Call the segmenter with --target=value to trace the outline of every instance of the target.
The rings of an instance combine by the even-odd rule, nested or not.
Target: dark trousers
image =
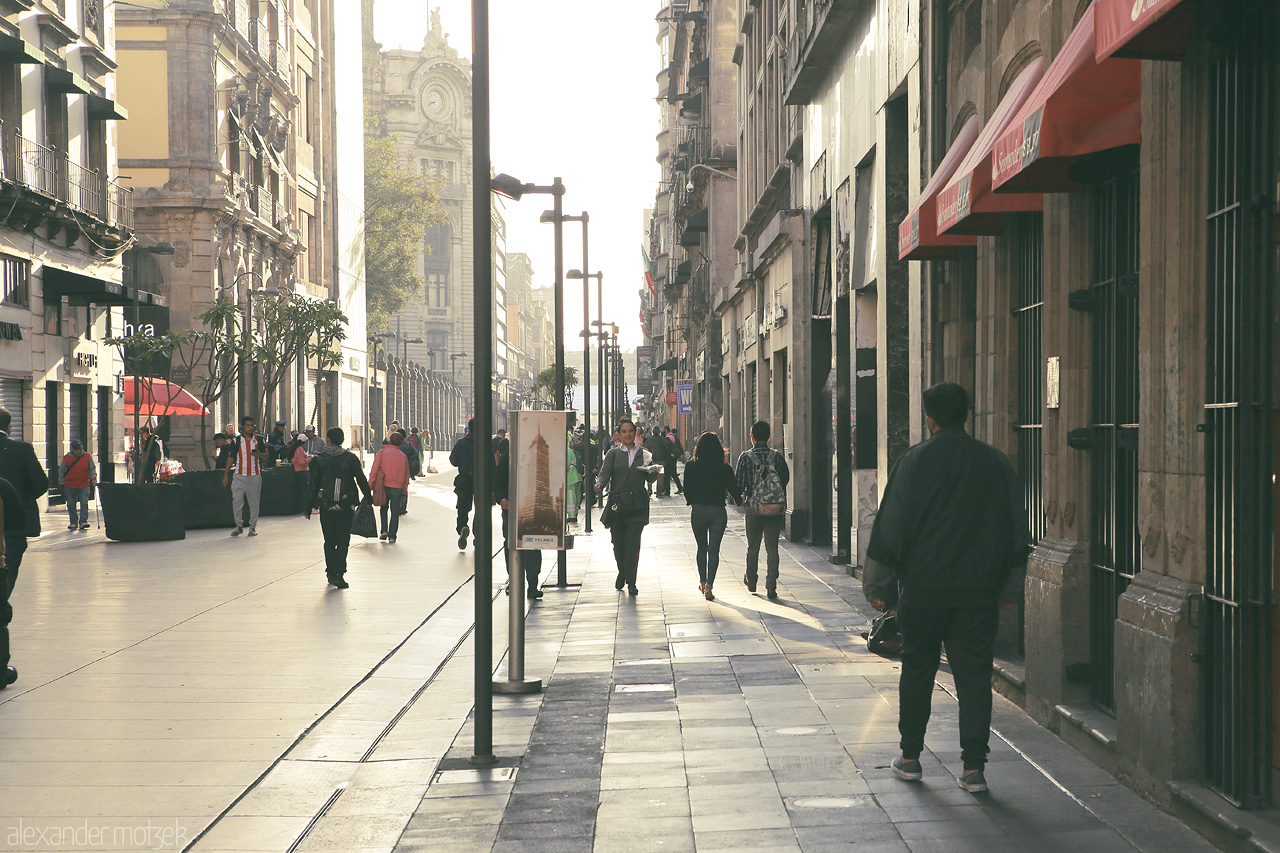
[[[683,492],[683,486],[677,472],[677,458],[670,458],[664,461],[664,472],[660,492],[665,495],[670,495],[671,484],[674,483],[678,492]]]
[[[305,504],[309,497],[310,470],[295,470],[295,479],[298,486],[301,502],[305,511]]]
[[[727,527],[727,513],[724,505],[693,505],[691,512],[691,524],[697,545],[697,564],[700,582],[707,585],[713,585],[718,569],[720,546]]]
[[[468,523],[469,515],[473,507],[474,494],[470,488],[464,491],[460,490],[456,492],[457,496],[457,519],[456,532],[461,534],[464,528],[468,528]]]
[[[613,523],[610,530],[615,559],[620,577],[628,586],[634,586],[636,581],[642,534],[645,522],[638,520],[620,520]]]
[[[527,589],[533,591],[538,589],[542,562],[542,552],[538,550],[517,550],[513,549],[507,553],[508,571],[513,560],[523,572]],[[513,583],[513,592],[516,587]],[[514,583],[518,584],[518,580]]]
[[[767,561],[766,589],[776,589],[780,563],[779,550],[779,538],[784,525],[785,516],[761,516],[748,514],[745,519],[747,540],[746,559],[746,579],[754,584],[758,578],[758,567],[760,546],[763,539],[767,556]]]
[[[387,535],[391,538],[396,538],[398,530],[399,520],[404,505],[406,490],[392,487],[384,487],[387,502],[380,509],[380,532]]]
[[[4,533],[5,547],[5,557],[7,589],[10,595],[16,585],[20,567],[28,544],[27,538],[24,533]]]
[[[965,770],[983,769],[988,754],[992,705],[993,650],[998,626],[998,606],[948,608],[913,606],[908,593],[899,604],[897,619],[903,638],[900,681],[900,744],[903,756],[908,759],[918,758],[923,748],[941,649],[944,642],[958,697],[961,756]]]
[[[319,514],[324,540],[324,550],[326,565],[326,575],[339,578],[345,574],[354,514],[350,509],[329,510],[322,508]]]

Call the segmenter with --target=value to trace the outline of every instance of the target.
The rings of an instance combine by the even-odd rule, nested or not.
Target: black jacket
[[[305,509],[318,508],[328,510],[338,506],[352,508],[359,504],[360,496],[371,497],[371,490],[358,458],[348,450],[340,454],[320,453],[310,463],[309,489],[310,496]]]
[[[25,534],[29,537],[40,536],[40,516],[36,500],[47,492],[49,487],[48,476],[38,461],[33,446],[29,443],[12,439],[0,432],[0,478],[8,481],[12,486],[25,513]],[[6,512],[6,532],[15,532],[8,528],[9,520]]]
[[[891,472],[870,539],[867,557],[894,569],[908,599],[932,606],[981,604],[999,598],[1006,601],[1019,601],[1030,544],[1021,484],[1007,457],[1001,451],[968,435],[961,429],[948,429],[909,449]]]
[[[21,500],[13,486],[6,480],[0,478],[0,501],[3,501],[4,529],[6,533],[24,534],[27,522],[27,515]]]
[[[450,464],[456,468],[460,475],[471,476],[474,468],[474,447],[471,433],[467,433],[457,441],[451,451],[449,459]]]
[[[686,465],[684,476],[684,493],[687,504],[692,506],[701,505],[724,506],[726,493],[732,494],[738,503],[743,499],[733,468],[721,459],[695,459]]]

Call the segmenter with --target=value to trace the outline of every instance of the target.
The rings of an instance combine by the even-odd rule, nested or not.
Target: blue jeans
[[[697,561],[700,583],[713,586],[718,567],[721,542],[727,528],[727,513],[724,504],[718,506],[714,505],[693,505],[691,512],[691,524],[697,545]]]
[[[64,491],[71,525],[77,526],[88,523],[88,501],[90,491],[89,487],[76,488],[64,487]]]
[[[406,490],[384,486],[387,502],[380,509],[380,521],[381,533],[387,534],[389,538],[396,538],[398,530],[399,520],[404,502]],[[388,524],[388,514],[391,518]]]

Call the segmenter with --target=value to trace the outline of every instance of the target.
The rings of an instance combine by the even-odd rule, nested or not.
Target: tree
[[[540,372],[533,387],[533,391],[545,393],[546,399],[554,400],[555,390],[555,367],[551,366]],[[564,370],[565,390],[565,396],[562,407],[566,410],[572,408],[572,391],[578,384],[577,369],[573,366],[565,366]]]
[[[422,293],[423,282],[418,273],[418,257],[425,244],[425,227],[449,222],[433,183],[427,178],[401,166],[398,160],[395,136],[365,139],[365,284],[367,304],[367,323],[370,332],[387,331],[390,318],[398,312],[406,302]]]
[[[244,339],[241,333],[242,314],[238,306],[226,298],[220,298],[199,317],[204,329],[191,332],[185,345],[174,352],[175,375],[180,370],[190,383],[190,387],[207,409],[201,416],[200,446],[204,463],[207,469],[212,466],[209,448],[208,420],[210,412],[218,401],[235,391],[245,353]]]
[[[268,401],[292,368],[302,359],[315,362],[319,370],[329,370],[341,364],[343,359],[340,343],[346,338],[347,316],[332,302],[285,291],[278,297],[257,299],[253,305],[253,327],[246,349],[247,358],[259,372],[259,391],[257,411],[266,417]]]

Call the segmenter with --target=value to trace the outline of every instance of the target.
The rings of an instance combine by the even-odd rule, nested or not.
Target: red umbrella
[[[124,380],[124,414],[132,417],[135,413],[135,384],[138,390],[138,395],[142,401],[139,414],[145,417],[171,415],[198,415],[206,413],[204,405],[190,393],[180,387],[164,380],[145,377],[137,378],[125,375]]]

